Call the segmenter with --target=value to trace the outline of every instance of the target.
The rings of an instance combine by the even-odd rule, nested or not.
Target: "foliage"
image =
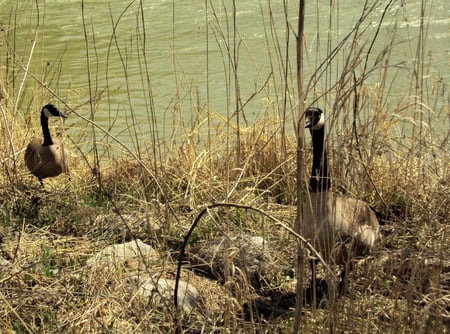
[[[295,217],[296,191],[296,136],[290,125],[299,116],[293,111],[298,102],[293,94],[289,60],[278,56],[289,50],[288,36],[283,43],[273,24],[263,20],[266,40],[276,45],[271,65],[280,69],[258,84],[251,97],[265,94],[263,101],[264,116],[250,119],[238,91],[238,67],[239,42],[224,39],[223,61],[232,67],[226,85],[230,100],[236,99],[237,109],[224,116],[209,110],[206,102],[193,99],[194,91],[184,92],[180,87],[170,108],[175,116],[183,113],[193,116],[188,121],[176,117],[168,139],[156,130],[146,137],[140,136],[138,124],[129,128],[130,138],[114,136],[104,124],[97,120],[95,105],[101,99],[109,101],[111,90],[99,96],[91,93],[87,102],[78,100],[67,86],[67,93],[59,94],[55,88],[60,66],[38,76],[25,70],[26,56],[32,58],[34,48],[23,50],[24,59],[18,59],[13,29],[0,32],[0,75],[1,149],[0,236],[1,328],[19,333],[40,332],[143,332],[166,333],[176,328],[173,305],[169,303],[162,309],[132,297],[119,289],[112,295],[110,287],[119,281],[110,271],[93,278],[84,273],[87,258],[104,246],[139,238],[159,249],[164,256],[157,268],[161,275],[175,276],[174,265],[184,236],[199,212],[210,203],[233,203],[256,208],[292,227]],[[364,8],[358,25],[319,63],[307,86],[308,104],[320,105],[328,115],[327,137],[334,191],[365,200],[379,212],[383,223],[384,240],[368,258],[357,263],[351,277],[351,292],[341,297],[337,304],[319,308],[309,305],[304,309],[303,328],[305,332],[322,332],[327,328],[336,332],[448,332],[450,320],[450,261],[448,224],[450,220],[450,162],[448,115],[448,88],[440,76],[426,76],[426,59],[421,58],[410,68],[391,62],[390,54],[395,52],[394,34],[379,54],[372,54],[371,44],[359,44],[368,34],[363,24],[371,14],[383,9],[399,21],[401,9],[392,5],[392,1],[375,1],[371,7]],[[194,276],[203,291],[205,308],[182,317],[182,328],[187,332],[291,332],[293,322],[292,281],[279,280],[274,288],[258,295],[247,286],[236,289]],[[76,127],[64,132],[61,126],[55,126],[71,150],[71,181],[62,177],[44,180],[45,189],[27,172],[23,160],[23,149],[38,128],[36,113],[49,100],[53,100],[69,111]],[[279,261],[293,267],[296,242],[289,233],[257,211],[221,207],[207,212],[194,231],[189,247],[217,237],[245,234],[261,235],[275,246]],[[399,73],[411,79],[409,94],[394,100],[391,92]],[[231,25],[232,15],[223,22],[210,7],[215,39],[225,34],[224,23]],[[157,129],[156,109],[151,105],[148,111],[148,128]],[[86,51],[95,51],[95,42],[86,34]],[[109,48],[122,47],[114,38],[112,31]],[[408,44],[421,55],[424,45]],[[424,25],[418,28],[419,39],[426,35]],[[309,171],[310,151],[308,147],[305,169]],[[144,22],[139,20],[138,28],[144,36]],[[91,110],[91,116],[83,115],[83,107]],[[143,76],[151,77],[149,68],[144,68]],[[113,129],[115,115],[107,120]],[[273,305],[284,311],[275,314]],[[261,12],[270,17],[265,6]],[[368,40],[377,41],[376,33]],[[144,43],[138,36],[135,43]],[[268,93],[273,88],[276,97]]]

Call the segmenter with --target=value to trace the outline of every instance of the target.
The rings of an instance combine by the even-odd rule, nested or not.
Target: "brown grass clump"
[[[243,167],[236,172],[224,168],[223,159],[207,159],[202,152],[170,156],[168,166],[161,164],[156,171],[150,161],[114,160],[104,166],[101,183],[80,165],[75,167],[71,184],[61,177],[46,184],[45,191],[30,179],[16,184],[5,180],[2,195],[2,287],[0,291],[3,302],[1,326],[12,331],[77,332],[101,331],[135,332],[165,332],[174,330],[173,307],[169,299],[162,305],[153,305],[132,293],[122,280],[133,273],[130,266],[90,274],[85,268],[86,260],[105,246],[139,238],[165,254],[158,263],[150,266],[141,259],[145,275],[175,278],[175,264],[182,238],[202,203],[215,202],[221,198],[262,209],[289,225],[295,217],[295,206],[277,203],[277,192],[288,192],[294,181],[292,172],[285,174],[280,150],[272,149],[277,143],[277,136],[263,137],[258,126],[242,139],[241,150]],[[350,293],[340,298],[337,309],[305,309],[305,330],[319,332],[332,321],[338,331],[375,332],[394,332],[405,329],[422,332],[428,328],[445,333],[449,319],[449,282],[450,268],[448,254],[449,235],[447,226],[449,201],[448,176],[439,178],[427,172],[425,178],[417,165],[422,164],[422,171],[430,171],[424,161],[410,159],[406,165],[392,153],[373,156],[370,168],[352,176],[357,182],[366,182],[361,189],[376,189],[374,193],[356,188],[340,187],[340,183],[349,184],[343,175],[336,179],[337,189],[367,200],[383,213],[385,235],[383,241],[370,257],[357,263],[351,275]],[[187,266],[182,275],[201,290],[201,309],[183,317],[182,326],[186,331],[235,329],[289,332],[294,302],[292,282],[283,277],[272,282],[259,292],[241,283],[231,288],[210,278],[199,276]],[[199,224],[191,240],[193,246],[218,237],[230,237],[241,234],[261,235],[275,247],[272,256],[288,268],[293,262],[292,237],[257,212],[222,208],[210,211]],[[333,169],[339,170],[339,160],[333,160]],[[282,174],[284,178],[283,183],[277,183]],[[418,185],[417,180],[427,181]]]
[[[281,48],[266,83],[256,85],[252,96],[244,103],[235,77],[236,111],[229,106],[227,118],[215,114],[197,101],[192,122],[174,121],[170,139],[159,135],[153,102],[148,115],[150,135],[142,136],[138,125],[131,125],[118,138],[112,134],[117,115],[109,114],[108,130],[91,114],[89,118],[79,110],[101,108],[100,99],[108,100],[110,92],[90,97],[88,102],[73,101],[69,90],[65,99],[51,89],[55,74],[50,71],[40,79],[25,68],[17,50],[12,50],[14,30],[0,30],[0,56],[0,60],[0,171],[0,333],[216,333],[291,333],[294,319],[296,277],[293,277],[297,241],[289,231],[296,217],[297,189],[296,170],[305,167],[305,185],[310,171],[310,137],[306,135],[305,166],[296,166],[297,139],[288,125],[295,117],[287,109],[296,110],[298,102],[291,90],[289,64],[284,64]],[[332,52],[344,56],[345,65],[330,55],[312,76],[307,92],[308,102],[322,107],[327,114],[327,142],[333,191],[364,200],[378,211],[384,239],[367,258],[358,260],[350,274],[348,292],[333,303],[325,301],[319,304],[305,298],[301,326],[305,333],[341,332],[366,333],[449,333],[450,323],[450,165],[447,86],[437,77],[426,95],[427,83],[419,80],[416,67],[410,73],[414,86],[406,99],[399,98],[395,105],[388,99],[390,92],[387,70],[403,70],[404,64],[392,65],[387,58],[393,44],[379,54],[372,68],[368,65],[372,50],[365,49],[365,28],[350,36]],[[40,132],[36,111],[49,101],[56,101],[76,125],[65,131],[60,124],[52,124],[52,131],[62,138],[71,151],[71,181],[62,176],[44,181],[44,188],[27,172],[23,160],[24,149],[29,139]],[[199,293],[192,311],[181,310],[171,296],[155,288],[146,295],[140,293],[143,281],[174,280],[179,272],[181,280],[195,286]],[[131,259],[93,268],[88,260],[107,246],[139,240],[154,250],[153,256],[140,254]],[[246,103],[271,91],[280,101],[263,96],[264,116],[250,120],[245,119]],[[262,237],[269,246],[250,251],[235,241],[244,236]],[[172,105],[174,120],[184,107],[178,90],[176,106]],[[237,59],[223,59],[231,67],[238,76]],[[212,253],[208,245],[219,243],[226,246]],[[137,31],[136,49],[140,50],[143,36]],[[227,93],[233,91],[231,73],[227,83]],[[275,73],[275,66],[283,69],[283,78]],[[308,285],[310,273],[307,268],[303,282]],[[379,81],[369,89],[369,81],[374,78]],[[231,45],[226,44],[228,56],[232,58]],[[325,276],[325,268],[319,268],[319,276]],[[20,94],[25,83],[29,92]],[[322,91],[322,76],[327,79]]]
[[[72,149],[72,179],[69,183],[64,177],[45,181],[45,190],[25,170],[20,151],[13,157],[5,150],[0,198],[2,219],[0,271],[2,307],[1,328],[18,332],[170,332],[180,327],[187,332],[239,331],[290,332],[295,302],[293,272],[294,241],[287,231],[268,217],[273,217],[287,226],[292,226],[295,216],[295,166],[293,162],[294,142],[293,138],[282,140],[273,122],[256,124],[241,131],[239,147],[220,130],[210,150],[186,136],[177,148],[168,149],[166,159],[159,161],[143,156],[130,158],[128,154],[101,161],[98,173],[93,173],[91,164]],[[439,148],[439,156],[422,147],[420,154],[411,155],[408,146],[378,132],[393,129],[382,125],[368,132],[366,126],[356,142],[352,134],[330,132],[328,142],[334,190],[367,201],[381,213],[385,238],[369,257],[356,263],[350,278],[350,292],[340,298],[335,307],[324,304],[320,309],[307,304],[304,311],[304,329],[310,332],[321,332],[330,325],[340,332],[447,332],[449,323],[449,300],[450,270],[448,221],[450,204],[448,151]],[[156,300],[140,297],[136,277],[171,279],[176,277],[176,266],[183,239],[195,218],[205,205],[218,202],[242,205],[234,207],[222,206],[205,211],[188,242],[189,256],[213,240],[230,240],[239,235],[262,236],[272,247],[262,250],[268,268],[277,270],[270,277],[262,277],[264,284],[256,287],[251,278],[236,278],[236,271],[250,272],[250,262],[243,259],[233,243],[223,255],[211,255],[224,258],[225,276],[216,277],[199,272],[194,263],[185,258],[180,276],[201,291],[198,306],[190,313],[178,317],[171,299],[163,296]],[[158,259],[150,263],[148,258],[93,272],[87,268],[86,261],[106,246],[140,239],[158,251]],[[385,124],[385,120],[372,115],[367,122]],[[18,139],[18,147],[26,141]]]

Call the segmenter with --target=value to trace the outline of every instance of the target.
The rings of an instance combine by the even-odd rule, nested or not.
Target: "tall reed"
[[[299,4],[293,1],[252,3],[204,1],[197,29],[203,40],[201,61],[202,85],[194,85],[182,61],[184,55],[178,25],[185,3],[171,2],[167,46],[172,71],[171,100],[163,106],[157,92],[158,73],[149,59],[154,43],[151,32],[154,22],[149,19],[145,1],[130,1],[119,11],[110,4],[108,40],[98,39],[98,26],[89,18],[88,2],[82,1],[79,13],[84,44],[80,65],[86,68],[85,88],[75,88],[64,79],[65,50],[50,60],[43,58],[50,8],[36,2],[15,4],[0,31],[0,107],[2,132],[0,207],[2,251],[14,270],[2,273],[2,328],[25,332],[88,331],[90,326],[100,331],[219,331],[278,332],[307,331],[407,332],[448,331],[449,271],[448,243],[450,163],[448,115],[448,85],[444,76],[435,72],[427,38],[431,33],[436,1],[419,3],[419,7],[391,0],[365,1],[351,25],[346,2],[305,4],[305,22],[315,21],[299,34]],[[310,170],[311,151],[308,136],[303,146],[302,110],[311,105],[322,107],[328,116],[326,145],[328,149],[334,191],[367,201],[382,214],[386,237],[367,261],[357,263],[351,282],[352,293],[322,309],[304,305],[303,296],[292,303],[293,284],[284,278],[259,295],[246,283],[222,286],[193,274],[178,253],[215,238],[247,234],[264,236],[276,249],[274,268],[281,263],[290,268],[300,258],[299,269],[306,258],[298,257],[297,241],[301,241],[301,222],[295,218]],[[180,274],[202,284],[206,308],[188,315],[176,312],[171,300],[162,309],[127,297],[126,290],[110,290],[121,278],[111,271],[85,281],[81,274],[87,256],[103,245],[140,238],[159,249],[164,259],[153,269],[143,260],[145,272],[160,277],[175,277],[177,260],[181,260]],[[45,191],[37,188],[23,164],[23,149],[31,137],[40,134],[37,112],[50,100],[70,114],[64,129],[57,125],[53,128],[70,145],[73,176],[70,185],[61,179],[49,180]],[[257,30],[264,51],[257,51],[246,32],[245,13],[250,11],[260,24]],[[286,310],[281,314],[257,312],[274,303],[275,296],[286,296]],[[297,79],[296,47],[302,47],[304,85]],[[219,88],[226,102],[223,110],[214,109],[213,98]],[[301,296],[309,273],[305,266],[296,289]],[[418,17],[418,24],[405,27],[407,17]],[[130,21],[135,29],[127,33]],[[41,288],[50,293],[35,294]]]

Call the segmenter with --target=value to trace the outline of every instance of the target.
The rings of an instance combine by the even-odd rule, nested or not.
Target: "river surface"
[[[6,57],[6,48],[16,53],[15,65],[21,77],[31,54],[26,87],[33,87],[33,81],[40,81],[66,103],[78,110],[65,122],[69,132],[76,142],[81,142],[88,124],[82,117],[95,120],[100,126],[123,142],[132,145],[141,137],[157,134],[159,138],[166,138],[177,128],[189,129],[192,119],[206,119],[206,111],[242,126],[250,125],[258,119],[281,117],[285,84],[283,73],[285,61],[289,59],[290,72],[288,80],[288,110],[295,109],[295,48],[294,31],[297,24],[297,1],[287,1],[287,11],[282,0],[239,0],[234,8],[232,1],[155,0],[151,1],[84,1],[62,0],[30,1],[0,0],[0,22],[4,37],[9,35],[9,44],[3,43],[2,57]],[[388,71],[389,93],[386,97],[396,106],[395,100],[409,98],[416,93],[411,88],[411,79],[418,68],[414,59],[422,57],[424,66],[421,79],[450,84],[449,62],[450,42],[449,22],[450,8],[448,0],[426,1],[422,22],[420,1],[394,1],[383,17],[387,1],[380,1],[360,25],[357,45],[366,52],[376,36],[370,57],[369,69],[381,58],[379,65],[384,63],[386,47],[390,45],[389,65],[397,65]],[[305,75],[307,82],[332,50],[342,42],[343,46],[327,72],[308,91],[307,102],[313,99],[313,92],[322,92],[337,82],[353,39],[345,39],[362,15],[364,1],[339,1],[330,9],[328,1],[307,2],[305,29],[306,46]],[[25,90],[17,99],[19,106],[26,106],[31,98],[46,97],[62,108],[67,109],[41,85],[41,89]],[[367,85],[377,85],[382,75],[381,70],[367,77]],[[421,22],[424,28],[421,53],[417,54]],[[87,101],[97,97],[94,115]],[[291,26],[287,47],[286,21]],[[359,71],[366,59],[363,52]],[[444,108],[438,101],[435,108]],[[236,109],[241,111],[237,120]]]

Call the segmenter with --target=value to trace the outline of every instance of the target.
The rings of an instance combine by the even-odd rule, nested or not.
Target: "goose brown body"
[[[33,138],[27,146],[24,157],[26,165],[30,172],[38,178],[41,183],[43,179],[57,176],[64,172],[68,175],[69,171],[68,165],[69,161],[69,154],[68,150],[64,148],[63,144],[60,140],[52,139],[48,126],[48,116],[60,117],[67,118],[64,114],[58,111],[54,106],[49,104],[43,107],[41,111],[41,125],[43,132],[43,138]]]
[[[346,268],[351,268],[351,260],[356,257],[366,255],[380,238],[380,228],[376,215],[366,202],[356,199],[335,194],[331,192],[331,180],[328,170],[327,156],[324,141],[324,115],[321,109],[315,108],[309,108],[306,112],[306,126],[311,131],[313,148],[313,162],[311,176],[309,183],[309,196],[303,214],[305,236],[320,253],[324,260],[331,265],[344,265],[340,289],[345,289]],[[315,280],[315,268],[313,268],[313,280]]]
[[[378,220],[375,214],[371,209],[368,204],[360,200],[333,194],[328,191],[324,192],[316,192],[310,194],[310,205],[306,205],[304,213],[305,229],[305,236],[321,254],[325,261],[330,264],[344,265],[353,258],[360,256],[366,255],[376,243],[380,236]]]
[[[43,146],[44,139],[40,138],[33,138],[28,145],[25,154],[25,163],[30,172],[41,180],[45,178],[59,176],[62,172],[69,174],[68,163],[69,152],[65,149],[63,147],[62,143],[58,140],[53,140],[53,145]]]

